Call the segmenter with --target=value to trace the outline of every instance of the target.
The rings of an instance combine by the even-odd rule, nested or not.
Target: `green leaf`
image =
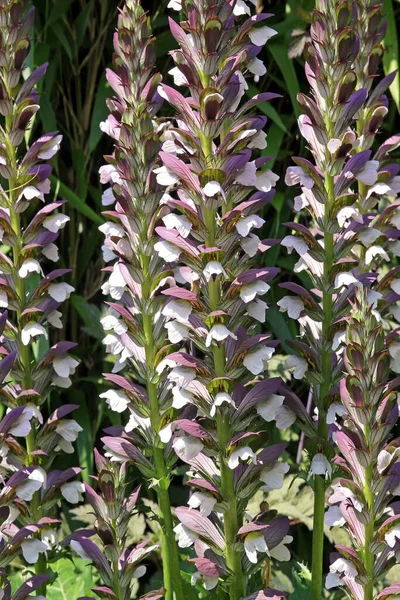
[[[77,294],[73,294],[70,299],[73,306],[78,313],[85,325],[84,329],[88,334],[97,339],[102,340],[104,337],[104,331],[100,324],[100,320],[102,316],[101,310],[97,305],[88,303],[83,297]]]
[[[383,15],[388,21],[387,32],[384,41],[385,51],[383,57],[383,63],[385,74],[389,74],[396,70],[397,70],[397,74],[390,88],[391,93],[398,110],[400,111],[400,81],[398,69],[399,69],[399,48],[396,19],[392,0],[384,0],[383,5]]]
[[[292,104],[293,110],[297,118],[300,114],[300,110],[297,101],[297,95],[300,90],[299,84],[293,62],[288,56],[287,46],[285,44],[274,41],[269,43],[267,47],[276,63],[279,67],[284,79]]]
[[[110,94],[110,88],[105,75],[104,73],[98,85],[94,103],[89,136],[89,152],[92,153],[102,137],[103,133],[100,129],[100,123],[106,119],[109,112],[106,104],[106,100]]]
[[[276,123],[272,123],[268,130],[267,137],[267,148],[262,151],[262,155],[275,157],[267,164],[268,168],[272,169],[277,159],[278,154],[284,137],[284,130]]]
[[[72,42],[69,38],[68,32],[66,32],[65,28],[59,23],[55,23],[52,27],[53,32],[59,40],[64,49],[67,54],[72,64],[73,59],[73,55]]]
[[[84,596],[90,596],[93,583],[93,569],[89,566],[85,560],[74,557],[74,562],[65,558],[59,560],[51,565],[52,569],[59,575],[53,585],[48,587],[46,595],[47,600],[69,600]]]
[[[58,190],[61,199],[64,199],[79,212],[95,223],[100,225],[104,223],[103,217],[86,204],[84,200],[83,200],[55,176],[50,177],[51,182]]]
[[[61,2],[56,0],[54,4],[53,8],[45,24],[46,28],[50,26],[66,14],[69,8],[73,1],[74,0],[64,0]]]
[[[283,132],[288,133],[288,131],[285,125],[280,117],[278,113],[271,103],[265,102],[258,105],[259,110],[267,116],[282,129]],[[256,95],[260,93],[260,91],[255,85],[249,84],[248,87],[247,94],[249,98],[253,98]]]
[[[93,4],[93,0],[90,0],[86,5],[77,18],[75,22],[76,41],[74,45],[75,56],[77,57],[85,36],[90,14]]]

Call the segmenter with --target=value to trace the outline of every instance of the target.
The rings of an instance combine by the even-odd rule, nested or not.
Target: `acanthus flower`
[[[193,581],[202,581],[206,590],[221,586],[233,600],[245,597],[250,574],[245,566],[250,556],[254,570],[258,562],[257,551],[273,557],[273,549],[286,540],[289,524],[287,518],[275,517],[269,512],[261,517],[266,522],[244,524],[247,503],[257,489],[278,489],[288,468],[277,460],[285,447],[281,443],[258,451],[257,444],[261,424],[257,410],[268,412],[263,402],[277,394],[280,379],[262,379],[277,345],[266,334],[256,334],[256,322],[264,323],[268,306],[264,299],[277,268],[254,268],[252,258],[268,250],[272,242],[261,239],[264,222],[258,211],[272,199],[278,177],[266,167],[267,157],[253,157],[253,152],[265,147],[264,118],[251,111],[259,102],[274,99],[275,94],[263,94],[243,103],[247,77],[265,74],[265,68],[257,56],[261,48],[254,43],[270,38],[274,30],[258,25],[272,15],[261,13],[236,25],[237,4],[219,0],[213,6],[200,0],[192,4],[180,3],[184,19],[180,25],[170,19],[171,32],[181,48],[172,52],[176,65],[172,73],[175,83],[190,88],[190,99],[163,83],[158,92],[176,112],[176,126],[169,129],[160,155],[164,167],[156,169],[157,181],[166,188],[165,209],[170,211],[155,231],[164,240],[154,248],[164,260],[193,274],[188,280],[177,280],[179,286],[161,292],[170,298],[171,309],[165,308],[180,328],[181,342],[197,349],[190,354],[181,349],[169,354],[163,363],[173,378],[177,369],[192,369],[183,391],[174,393],[187,411],[164,431],[165,436],[173,436],[173,447],[181,459],[190,465],[192,495],[187,508],[177,508],[177,515],[181,522],[176,531],[181,546],[194,545],[197,557],[193,561],[200,572]],[[269,421],[276,421],[281,407],[277,404]],[[188,303],[176,312],[178,300]],[[206,559],[209,570],[204,570]]]

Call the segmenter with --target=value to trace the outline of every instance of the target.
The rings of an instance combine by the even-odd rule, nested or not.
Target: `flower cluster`
[[[126,493],[128,483],[126,479],[128,462],[120,464],[108,461],[95,450],[95,458],[98,474],[96,480],[100,494],[91,487],[85,483],[86,497],[93,510],[95,518],[95,531],[97,535],[97,543],[91,539],[92,532],[87,532],[79,536],[75,535],[70,544],[73,550],[81,557],[91,562],[100,576],[102,585],[92,589],[101,598],[121,600],[130,600],[132,583],[146,573],[146,567],[140,563],[158,546],[148,546],[146,542],[141,543],[134,547],[129,544],[129,523],[134,515],[140,488],[133,490],[127,498]],[[158,600],[164,597],[165,589],[160,589],[141,596],[141,600]]]
[[[377,323],[372,307],[368,302],[366,293],[361,293],[355,301],[347,330],[344,362],[346,375],[340,380],[340,394],[343,405],[343,422],[334,435],[340,455],[335,460],[339,472],[332,485],[332,491],[329,496],[329,508],[325,516],[325,524],[347,528],[352,547],[338,546],[339,555],[334,555],[325,586],[329,589],[339,586],[345,586],[350,597],[356,600],[374,600],[376,586],[393,565],[400,562],[400,504],[394,500],[400,491],[400,457],[397,440],[390,440],[399,415],[396,389],[399,384],[398,379],[389,380],[390,357],[382,325]],[[394,597],[396,591],[393,586],[383,591],[379,598]]]
[[[171,404],[170,384],[159,365],[170,344],[165,326],[164,308],[167,297],[161,293],[175,286],[173,274],[155,250],[159,239],[155,232],[155,226],[168,212],[161,204],[163,189],[157,182],[153,170],[157,165],[159,148],[159,130],[162,126],[154,119],[162,100],[157,91],[161,76],[154,72],[155,40],[151,35],[150,21],[137,0],[128,0],[119,16],[118,27],[114,37],[114,71],[108,70],[107,77],[116,97],[108,101],[110,115],[102,127],[113,139],[115,150],[112,156],[106,156],[107,164],[100,169],[101,182],[110,184],[103,196],[103,203],[111,208],[105,214],[109,220],[99,228],[105,234],[104,259],[113,265],[105,269],[110,275],[103,287],[103,292],[110,295],[109,312],[101,321],[107,335],[104,342],[108,351],[117,357],[113,372],[105,375],[106,380],[117,386],[101,394],[111,409],[119,413],[129,412],[124,429],[115,431],[115,438],[106,438],[106,449],[109,454],[134,462],[145,478],[151,482],[158,495],[164,537],[163,544],[167,557],[164,561],[164,582],[167,600],[172,600],[174,590],[178,600],[182,600],[178,550],[174,537],[172,516],[168,490],[176,457],[170,444],[166,446],[164,437],[159,435]]]
[[[61,137],[57,132],[44,135],[25,149],[32,118],[39,108],[36,86],[46,71],[47,65],[42,65],[22,81],[22,73],[30,47],[29,32],[34,22],[34,9],[27,10],[28,0],[3,0],[0,5],[0,112],[2,119],[0,130],[0,174],[7,185],[0,188],[0,240],[8,250],[0,252],[0,332],[2,360],[0,367],[2,383],[0,399],[8,411],[0,424],[1,468],[3,483],[0,499],[3,514],[0,567],[6,566],[19,548],[28,563],[35,564],[36,575],[46,571],[45,557],[51,552],[57,538],[52,529],[59,521],[51,517],[61,497],[70,502],[78,502],[84,485],[73,479],[81,469],[49,470],[59,453],[73,453],[72,443],[82,428],[66,416],[76,407],[68,404],[58,409],[46,420],[42,408],[53,386],[64,388],[71,385],[70,377],[79,363],[68,354],[76,344],[61,342],[50,348],[48,342],[50,327],[62,328],[60,306],[73,290],[67,283],[58,282],[69,270],[56,268],[44,276],[44,268],[58,261],[57,237],[69,218],[61,212],[62,202],[51,202],[38,210],[37,202],[44,203],[50,188],[51,159],[59,149]],[[2,573],[1,580],[4,594],[10,594],[7,582]],[[43,588],[43,579],[33,578],[31,585],[33,591],[38,581]]]
[[[343,346],[345,338],[345,318],[349,313],[349,299],[353,298],[358,288],[365,286],[369,289],[369,301],[375,306],[383,298],[382,289],[389,288],[390,295],[384,297],[392,302],[396,300],[392,274],[371,288],[377,276],[370,272],[384,259],[390,260],[384,246],[395,248],[398,235],[394,214],[397,204],[393,203],[384,211],[381,204],[396,197],[398,190],[397,165],[387,165],[388,153],[399,144],[397,136],[384,143],[373,156],[370,149],[387,109],[387,99],[383,94],[393,80],[394,74],[383,78],[374,86],[382,52],[381,42],[385,31],[379,7],[363,1],[353,5],[335,0],[320,0],[312,18],[311,41],[306,47],[306,75],[312,91],[311,97],[299,93],[298,101],[303,113],[299,119],[299,127],[310,148],[315,164],[303,158],[294,158],[295,166],[288,168],[285,181],[288,186],[300,185],[301,193],[294,201],[295,211],[308,211],[312,224],[299,222],[287,223],[292,232],[281,241],[289,252],[296,251],[300,257],[294,268],[295,272],[307,271],[312,283],[312,292],[295,283],[280,284],[293,295],[284,296],[278,303],[281,310],[300,322],[302,340],[291,342],[296,353],[287,359],[286,366],[293,371],[294,379],[304,379],[310,386],[318,415],[316,429],[292,393],[287,393],[288,406],[293,405],[312,438],[309,447],[312,457],[311,474],[315,475],[315,488],[312,600],[320,599],[322,584],[323,521],[326,479],[331,478],[333,450],[328,442],[329,427],[344,410],[335,390],[341,377]]]
[[[279,460],[285,444],[265,446],[267,438],[263,423],[276,421],[282,429],[296,419],[279,394],[280,379],[262,379],[276,345],[268,335],[259,333],[268,306],[263,298],[277,272],[276,268],[257,268],[254,262],[277,241],[262,239],[259,234],[264,222],[258,212],[271,201],[278,177],[266,167],[269,157],[257,158],[254,153],[266,147],[265,118],[253,112],[255,105],[275,98],[275,94],[261,94],[246,102],[242,101],[248,88],[246,77],[265,73],[265,67],[258,57],[263,45],[277,32],[265,25],[257,26],[273,15],[261,13],[237,25],[233,3],[223,0],[213,3],[197,0],[180,6],[185,20],[179,25],[171,19],[170,29],[180,48],[172,53],[175,65],[171,71],[175,84],[188,89],[191,95],[187,97],[168,85],[160,85],[159,92],[176,112],[175,125],[164,132],[161,156],[163,165],[155,170],[158,183],[165,187],[163,224],[155,229],[162,240],[154,246],[160,257],[174,269],[177,286],[162,292],[169,299],[163,310],[170,342],[179,345],[186,344],[189,351],[177,350],[167,355],[158,367],[172,384],[173,403],[169,412],[170,423],[166,423],[160,434],[165,441],[171,440],[176,454],[190,466],[188,485],[192,491],[188,506],[176,509],[180,524],[175,528],[181,548],[194,547],[197,558],[191,559],[197,570],[191,580],[199,591],[213,590],[219,583],[232,600],[242,598],[260,584],[252,577],[266,558],[289,560],[289,520],[271,511],[256,515],[245,515],[248,503],[258,489],[268,490],[281,488],[288,466]],[[269,597],[271,590],[258,591],[253,597]],[[177,419],[173,408],[185,410]]]

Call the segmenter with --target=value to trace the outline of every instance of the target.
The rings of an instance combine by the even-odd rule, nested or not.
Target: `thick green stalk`
[[[168,489],[170,481],[164,454],[164,447],[158,439],[153,449],[154,462],[158,481],[156,488],[159,507],[163,523],[162,532],[162,549],[164,584],[166,591],[165,600],[184,600],[183,586],[180,571],[180,565],[178,549],[173,530],[174,526]],[[146,363],[149,369],[153,368],[155,361],[155,348],[153,332],[153,315],[143,313],[143,325],[145,337],[145,345]],[[158,386],[147,379],[146,385],[150,406],[150,417],[152,430],[157,433],[160,429],[160,409],[158,401]],[[148,268],[148,257],[142,256],[142,263],[144,274],[144,280],[142,288],[144,298],[148,298],[151,285],[151,279]]]
[[[328,427],[326,422],[327,404],[328,397],[331,387],[332,357],[332,338],[331,329],[333,317],[333,307],[331,273],[334,262],[334,240],[333,235],[329,230],[330,211],[334,201],[334,181],[332,176],[326,175],[325,182],[328,201],[325,207],[325,219],[324,242],[325,253],[324,268],[324,285],[322,302],[324,317],[322,325],[322,338],[321,367],[322,381],[320,388],[318,407],[318,433],[320,438],[326,441],[328,433]],[[322,596],[323,580],[324,531],[325,497],[326,488],[324,476],[314,476],[314,505],[313,528],[312,569],[311,600],[320,600]]]
[[[375,524],[374,513],[375,503],[374,494],[372,490],[373,480],[373,465],[372,462],[366,469],[365,474],[364,495],[367,502],[367,506],[369,518],[368,522],[365,526],[365,540],[363,556],[364,564],[368,577],[368,582],[364,588],[364,600],[374,600],[374,587],[375,579],[374,575],[375,557],[374,553],[371,550],[371,546],[375,533]],[[368,445],[370,445],[370,428],[367,424],[364,429]]]
[[[237,533],[243,521],[243,517],[240,513],[234,485],[234,478],[233,471],[228,467],[226,451],[228,444],[232,438],[232,433],[228,416],[224,417],[217,415],[217,430],[220,452],[221,488],[226,507],[224,514],[224,534],[226,546],[226,563],[232,574],[232,581],[229,588],[230,600],[240,600],[246,593],[246,582],[243,570],[241,553],[236,550],[235,546]],[[215,375],[219,377],[225,377],[225,349],[223,344],[219,347],[214,347],[213,351]],[[219,283],[215,281],[209,281],[210,308],[214,311],[219,309],[220,303]],[[208,245],[212,246],[214,242],[214,232],[209,232]],[[210,211],[207,211],[206,221],[210,220]],[[212,211],[212,220],[215,224],[215,215]]]

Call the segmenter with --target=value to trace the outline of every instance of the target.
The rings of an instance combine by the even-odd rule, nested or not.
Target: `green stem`
[[[365,472],[364,494],[367,504],[369,519],[365,527],[364,561],[364,566],[368,576],[368,582],[364,588],[364,600],[374,600],[374,575],[375,557],[370,548],[375,534],[375,522],[374,515],[375,503],[374,494],[372,490],[373,484],[373,465],[371,461]],[[370,446],[370,428],[367,424],[364,428],[366,439],[369,446]]]
[[[166,589],[165,600],[184,600],[184,595],[180,569],[179,553],[173,530],[174,526],[168,489],[170,481],[164,453],[164,446],[158,439],[153,450],[154,464],[156,471],[158,482],[156,489],[159,507],[163,524],[162,531],[162,547],[163,565],[164,585]],[[154,344],[153,325],[152,315],[143,312],[143,325],[145,336],[145,348],[147,369],[151,370],[154,366],[156,349]],[[150,417],[152,430],[158,434],[160,427],[160,409],[158,401],[158,392],[157,385],[148,380],[146,385],[150,406]],[[151,282],[148,257],[142,255],[142,263],[144,274],[144,281],[142,285],[143,298],[148,298],[150,292]]]
[[[332,335],[333,305],[331,280],[334,261],[334,236],[329,230],[330,210],[334,200],[334,178],[330,175],[326,175],[325,183],[328,199],[325,209],[325,219],[324,242],[325,253],[324,268],[324,284],[322,304],[324,317],[322,324],[321,355],[321,367],[322,381],[319,392],[318,411],[318,435],[323,440],[327,440],[328,434],[328,427],[326,421],[326,417],[328,402],[328,397],[331,387],[332,359]],[[313,528],[312,569],[311,600],[320,600],[322,596],[323,582],[324,532],[325,495],[326,488],[324,478],[320,476],[314,476],[314,505]]]

